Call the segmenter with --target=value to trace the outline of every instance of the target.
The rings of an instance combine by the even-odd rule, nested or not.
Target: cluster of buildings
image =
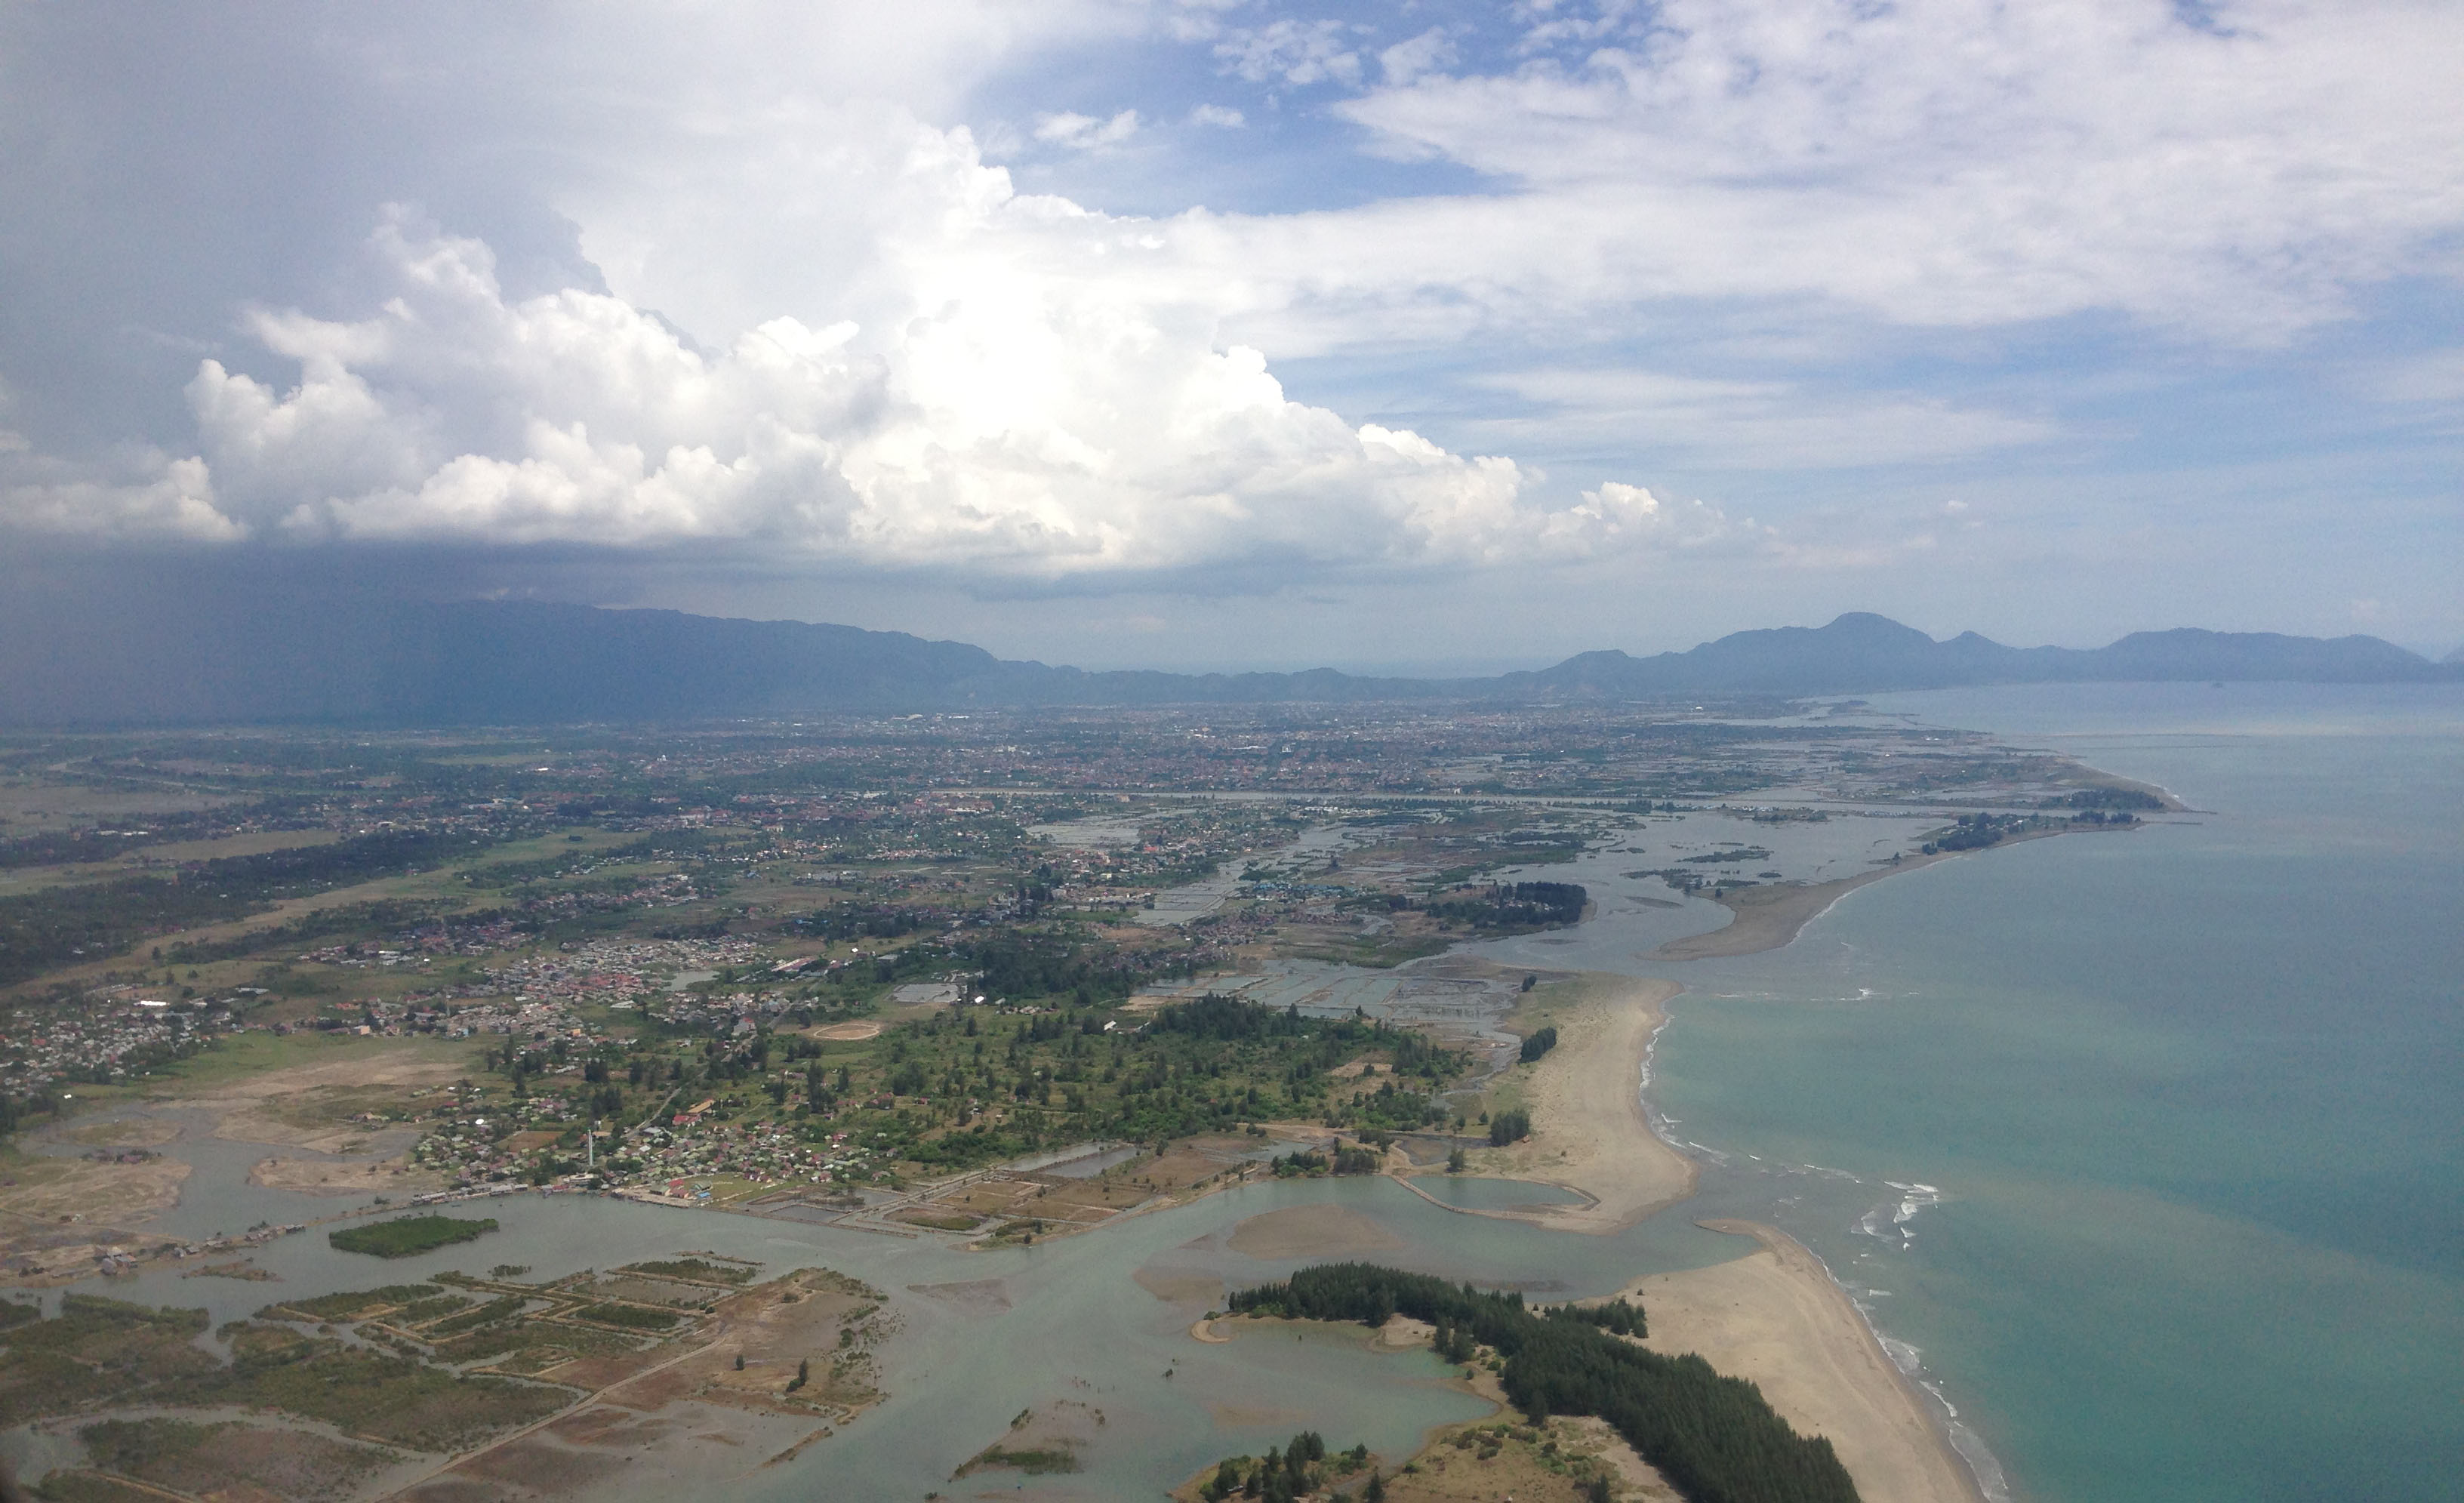
[[[663,1189],[670,1195],[691,1198],[694,1181],[723,1176],[758,1183],[813,1183],[872,1182],[888,1177],[879,1153],[852,1141],[847,1133],[832,1133],[825,1143],[810,1143],[790,1128],[767,1121],[744,1125],[707,1123],[697,1116],[681,1115],[669,1123],[642,1128],[627,1138],[618,1164],[627,1177]]]
[[[679,974],[756,965],[767,960],[763,947],[748,939],[730,938],[711,939],[618,939],[590,941],[571,950],[528,958],[486,971],[488,991],[526,999],[565,998],[609,1005],[638,1005],[642,998],[667,991]]]
[[[200,1001],[173,1002],[145,996],[134,986],[115,985],[89,994],[82,1008],[51,1007],[15,1009],[0,1022],[0,1095],[28,1099],[77,1082],[100,1083],[143,1071],[194,1050],[208,1035],[232,1028],[231,1013],[219,1004]]]
[[[457,1192],[489,1191],[540,1177],[537,1171],[543,1158],[554,1159],[559,1183],[579,1184],[594,1178],[602,1183],[645,1188],[677,1198],[695,1199],[713,1178],[723,1177],[762,1184],[864,1183],[887,1178],[885,1151],[853,1142],[845,1131],[814,1143],[789,1125],[769,1121],[737,1125],[715,1117],[710,1101],[685,1106],[649,1124],[596,1123],[595,1138],[579,1147],[561,1144],[572,1127],[590,1127],[574,1102],[544,1093],[517,1103],[494,1103],[458,1095],[412,1153],[421,1167],[451,1177]]]

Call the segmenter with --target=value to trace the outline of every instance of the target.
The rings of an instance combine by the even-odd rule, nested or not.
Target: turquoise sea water
[[[1425,1353],[1375,1354],[1344,1342],[1198,1344],[1185,1328],[1202,1308],[1152,1295],[1133,1273],[1213,1274],[1234,1287],[1286,1274],[1298,1262],[1234,1251],[1230,1229],[1262,1210],[1333,1204],[1383,1229],[1377,1259],[1551,1296],[1602,1293],[1639,1273],[1735,1257],[1750,1245],[1694,1227],[1692,1218],[1737,1214],[1778,1224],[1817,1250],[1941,1395],[2022,1503],[2160,1500],[2421,1500],[2464,1497],[2464,690],[2089,687],[1895,696],[1884,708],[2059,749],[2172,789],[2202,812],[2131,833],[2026,842],[1861,888],[1778,952],[1676,966],[1646,958],[1653,944],[1718,922],[1717,909],[1609,903],[1582,928],[1481,946],[1504,961],[1677,976],[1687,984],[1655,1055],[1651,1102],[1708,1160],[1699,1197],[1617,1237],[1592,1238],[1449,1213],[1385,1181],[1258,1184],[1079,1238],[992,1253],[844,1230],[567,1197],[492,1202],[505,1228],[484,1244],[376,1269],[308,1235],[271,1244],[258,1258],[291,1296],[505,1260],[542,1275],[706,1248],[785,1267],[825,1262],[890,1290],[907,1331],[886,1355],[888,1401],[830,1443],[730,1486],[742,1498],[924,1496],[1028,1404],[1081,1394],[1110,1416],[1081,1475],[992,1482],[1012,1496],[1140,1499],[1230,1450],[1260,1450],[1305,1425],[1404,1455],[1425,1427],[1485,1409],[1442,1384]],[[336,1204],[244,1184],[259,1147],[204,1138],[202,1120],[176,1151],[198,1170],[163,1229],[194,1232],[331,1213]],[[269,1289],[155,1271],[107,1287],[118,1298],[211,1308],[217,1323],[253,1311]],[[1432,1187],[1482,1207],[1548,1200],[1546,1187],[1482,1180]],[[1576,869],[1602,892],[1631,858],[1606,854]],[[20,1431],[0,1442],[20,1464],[39,1453]]]
[[[2012,1496],[2035,1500],[2453,1499],[2464,1495],[2464,694],[2454,689],[2086,686],[1894,696],[1886,707],[2044,745],[2171,789],[2202,812],[2125,836],[2033,841],[1863,888],[1779,952],[1662,969],[1688,984],[1656,1058],[1653,1094],[1676,1134],[1723,1157],[1693,1214],[1727,1209],[1777,1221],[1821,1253],[2007,1469]]]

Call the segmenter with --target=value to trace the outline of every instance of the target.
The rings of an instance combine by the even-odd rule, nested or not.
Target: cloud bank
[[[2079,432],[2041,408],[1887,368],[1913,341],[2014,338],[2070,320],[2195,358],[2237,360],[2354,315],[2358,298],[2405,277],[2453,284],[2464,236],[2464,137],[2451,98],[2464,70],[2464,16],[2419,0],[1667,0],[1656,5],[1532,0],[1508,11],[1336,19],[1230,3],[999,7],[949,0],[892,16],[852,6],[782,13],[780,45],[750,10],[705,24],[657,7],[492,13],[479,48],[373,12],[325,11],[308,52],[335,99],[382,98],[435,178],[499,171],[507,196],[572,234],[571,264],[550,276],[448,213],[386,208],[352,274],[212,312],[233,339],[184,365],[186,425],[72,461],[0,429],[0,527],[99,542],[576,545],[637,554],[715,547],[783,569],[901,569],[1018,581],[1392,574],[1685,557],[1853,566],[1863,551],[1644,489],[1638,449],[1752,472],[1942,464],[2053,447]],[[1023,58],[1122,40],[1179,47],[1204,77],[1176,99],[1109,77],[1103,98],[1019,96],[999,139],[1092,174],[1176,149],[1262,151],[1304,117],[1392,163],[1448,168],[1443,185],[1296,206],[1105,211],[1097,195],[1024,191],[964,121],[971,89]],[[1368,357],[1453,362],[1467,407],[1443,424],[1294,400],[1277,369]],[[1532,455],[1598,454],[1581,475],[1552,480]],[[144,159],[143,132],[92,148]]]
[[[391,293],[368,318],[336,322],[290,309],[249,313],[248,334],[299,371],[287,388],[206,359],[187,389],[203,450],[137,487],[53,486],[11,493],[17,524],[54,530],[166,531],[184,537],[652,547],[684,542],[757,544],[774,561],[989,571],[1043,579],[1231,565],[1456,566],[1589,556],[1607,549],[1698,545],[1723,522],[1710,507],[1663,510],[1645,490],[1617,485],[1549,510],[1512,459],[1459,456],[1411,431],[1359,424],[1287,399],[1257,350],[1211,344],[1205,312],[1048,267],[1003,236],[1038,241],[1060,259],[1134,256],[1154,247],[1146,228],[1009,193],[960,137],[919,128],[906,166],[947,188],[929,238],[899,258],[916,276],[877,330],[770,319],[712,352],[621,298],[571,289],[509,300],[485,244],[429,230],[397,210],[368,242]]]

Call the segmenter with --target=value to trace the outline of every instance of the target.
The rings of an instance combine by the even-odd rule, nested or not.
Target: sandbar
[[[1937,1426],[1924,1397],[1889,1359],[1862,1317],[1813,1253],[1773,1228],[1743,1221],[1705,1221],[1710,1229],[1753,1236],[1762,1246],[1747,1257],[1715,1266],[1637,1278],[1620,1293],[1640,1299],[1648,1318],[1647,1347],[1668,1354],[1698,1353],[1723,1374],[1753,1381],[1775,1410],[1800,1432],[1827,1436],[1864,1498],[1892,1503],[1980,1503],[1982,1495],[1966,1466]]]
[[[1582,978],[1588,994],[1559,1028],[1559,1043],[1535,1067],[1526,1090],[1533,1135],[1520,1143],[1485,1154],[1485,1171],[1563,1185],[1589,1198],[1586,1205],[1477,1212],[1560,1229],[1596,1234],[1613,1234],[1694,1193],[1697,1165],[1652,1133],[1641,1103],[1640,1072],[1653,1034],[1665,1020],[1664,1005],[1683,988],[1674,982],[1596,974]]]
[[[1954,851],[1928,855],[1919,854],[1854,876],[1817,884],[1771,884],[1740,888],[1713,900],[1730,911],[1733,921],[1723,928],[1665,942],[1650,953],[1652,959],[1685,961],[1737,957],[1764,952],[1790,943],[1807,923],[1823,913],[1846,894],[1863,885],[1950,858]]]
[[[1303,1205],[1259,1214],[1238,1223],[1227,1244],[1231,1249],[1257,1258],[1275,1260],[1304,1257],[1338,1256],[1401,1248],[1403,1242],[1378,1222],[1341,1205]]]
[[[1815,884],[1777,883],[1738,888],[1713,899],[1732,914],[1732,923],[1710,932],[1668,941],[1649,953],[1652,959],[1685,961],[1737,957],[1764,952],[1789,943],[1812,920],[1851,891],[1873,882],[1957,857],[2063,835],[2123,831],[2142,826],[2039,829],[2007,836],[1991,846],[1964,851],[1906,854],[1897,861],[1850,877]],[[2169,796],[2143,785],[2128,785],[2169,800]]]

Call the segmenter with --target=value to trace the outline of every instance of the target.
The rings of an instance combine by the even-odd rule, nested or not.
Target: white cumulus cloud
[[[240,524],[218,508],[209,469],[201,459],[147,453],[127,463],[99,468],[64,464],[31,454],[19,435],[0,430],[0,529],[95,542],[157,540],[208,543],[235,542],[245,534]]]
[[[2409,272],[2454,276],[2453,236],[2464,228],[2464,142],[2453,99],[2464,71],[2464,11],[2409,0],[2220,0],[2193,11],[2171,0],[1903,0],[1885,6],[1859,0],[1670,0],[1655,6],[1539,7],[1525,63],[1508,71],[1450,76],[1411,61],[1337,110],[1376,132],[1390,155],[1453,160],[1512,189],[1502,199],[1437,199],[1380,209],[1386,237],[1341,274],[1364,298],[1392,300],[1400,286],[1455,285],[1504,313],[1657,298],[1822,298],[1903,324],[1982,326],[2107,310],[2204,337],[2263,342],[2348,312],[2352,287]],[[1445,271],[1413,264],[1412,247],[1448,247]]]
[[[377,311],[348,322],[260,309],[247,322],[259,344],[298,364],[297,383],[282,388],[208,359],[187,391],[223,510],[244,524],[299,538],[649,545],[698,540],[758,544],[767,557],[1049,578],[1238,565],[1418,567],[1554,558],[1581,549],[1684,545],[1701,528],[1656,518],[1646,492],[1603,492],[1552,511],[1511,458],[1461,456],[1409,431],[1360,425],[1287,398],[1258,351],[1211,340],[1211,311],[1116,270],[1167,251],[1152,226],[985,188],[968,151],[912,154],[908,169],[942,183],[936,212],[908,232],[898,288],[869,287],[874,321],[810,326],[791,315],[768,319],[710,352],[619,296],[569,289],[517,300],[504,295],[487,246],[391,216],[369,243],[392,288]]]

